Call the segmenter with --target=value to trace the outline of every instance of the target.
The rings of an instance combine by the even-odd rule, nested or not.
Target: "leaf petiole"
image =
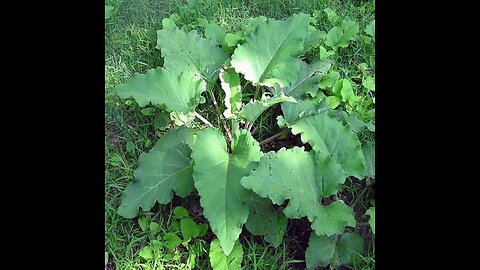
[[[213,125],[205,118],[195,111],[194,112],[195,116],[204,123],[210,127],[213,127]]]

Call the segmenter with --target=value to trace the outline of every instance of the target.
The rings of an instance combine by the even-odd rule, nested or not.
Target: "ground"
[[[104,2],[114,7],[111,18],[105,21],[105,220],[105,251],[109,254],[106,269],[182,269],[188,257],[188,251],[182,249],[170,260],[146,260],[137,254],[150,240],[151,236],[140,228],[136,219],[125,219],[115,213],[120,201],[121,192],[132,179],[139,155],[150,148],[163,134],[152,126],[153,116],[144,115],[136,104],[122,100],[110,94],[113,87],[125,81],[135,72],[143,73],[148,69],[157,67],[162,64],[160,51],[156,49],[156,30],[161,29],[161,20],[173,13],[177,13],[185,23],[193,23],[198,18],[204,18],[217,23],[229,31],[235,31],[244,19],[261,15],[277,19],[282,19],[299,12],[311,14],[316,12],[324,31],[328,31],[343,18],[349,18],[358,22],[361,30],[374,18],[375,6],[374,1],[345,1],[285,0],[271,1],[251,0],[247,1],[229,0],[221,1],[209,0],[188,1],[174,0],[158,1],[150,0],[112,0]],[[311,229],[306,219],[289,221],[286,240],[276,249],[269,246],[259,237],[252,236],[245,230],[241,237],[241,241],[244,247],[244,269],[304,269],[304,253]],[[354,81],[360,72],[359,63],[367,63],[370,74],[375,72],[374,53],[370,47],[358,45],[345,51],[337,60],[342,71],[342,75],[350,78]],[[151,214],[153,220],[160,224],[162,233],[172,231],[173,222],[171,210],[178,205],[183,205],[188,209],[195,221],[202,222],[201,209],[198,203],[198,198],[193,195],[187,201],[175,198],[171,204],[163,206],[156,206],[147,216]],[[368,208],[375,190],[364,181],[349,179],[344,190],[340,195],[347,204],[361,195],[355,206],[355,210]],[[358,231],[364,236],[367,253],[364,259],[356,265],[354,269],[374,269],[374,247],[368,226],[359,226]],[[261,124],[257,131],[256,138],[260,141],[279,131],[275,121],[267,120],[272,115],[279,113],[273,110],[259,120]],[[301,144],[298,138],[289,136],[272,142],[263,146],[263,152]],[[198,258],[199,263],[196,269],[209,269],[208,256],[204,254]],[[368,219],[364,216],[357,216],[359,223]],[[211,235],[207,234],[204,239],[210,240]]]

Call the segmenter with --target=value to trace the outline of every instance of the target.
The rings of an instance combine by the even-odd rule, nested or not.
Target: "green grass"
[[[161,20],[173,13],[180,15],[183,24],[194,24],[197,18],[203,18],[217,23],[229,31],[236,31],[244,19],[261,15],[281,20],[297,12],[311,13],[317,10],[318,29],[327,31],[344,18],[350,18],[359,22],[361,31],[374,17],[375,5],[373,1],[307,0],[243,0],[227,0],[223,1],[211,0],[186,1],[180,0],[162,1],[154,0],[110,0],[105,3],[114,6],[112,17],[105,22],[105,203],[105,251],[109,253],[109,267],[115,265],[116,269],[180,269],[181,265],[186,262],[188,254],[177,254],[176,259],[169,263],[146,261],[138,256],[138,251],[150,242],[148,234],[142,231],[137,223],[137,219],[125,219],[115,213],[120,201],[120,194],[132,178],[139,155],[150,148],[163,134],[153,129],[153,117],[143,115],[137,105],[110,95],[110,90],[115,86],[126,81],[134,72],[144,73],[147,69],[154,68],[162,64],[160,51],[156,49],[156,31],[161,28]],[[244,247],[244,269],[294,269],[298,262],[292,261],[292,256],[287,252],[288,248],[285,243],[276,249],[257,241],[252,237],[242,235],[241,240]],[[357,78],[363,72],[357,67],[361,63],[367,63],[367,73],[374,74],[375,64],[372,49],[359,42],[345,49],[336,59],[342,77]],[[269,110],[257,120],[256,139],[262,140],[278,130],[275,119],[271,117],[277,111]],[[160,208],[154,217],[162,226],[162,232],[172,231],[169,215],[170,204]],[[374,269],[374,247],[369,249],[368,254],[356,265],[354,269]],[[362,190],[360,184],[352,181],[343,192],[355,198]],[[369,207],[368,191],[358,203],[357,208],[365,209]],[[331,21],[323,10],[328,7],[336,12],[338,19]],[[203,259],[197,269],[209,269],[208,256]],[[209,108],[200,106],[199,111],[210,120],[216,121],[210,118]],[[358,95],[370,95],[359,86]],[[126,143],[130,141],[134,148],[127,151]]]

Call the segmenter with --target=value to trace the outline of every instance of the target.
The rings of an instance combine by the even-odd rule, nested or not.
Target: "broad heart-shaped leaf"
[[[247,201],[250,208],[250,213],[246,224],[245,225],[249,232],[258,236],[265,236],[265,240],[270,243],[276,248],[281,244],[288,222],[287,217],[282,213],[283,209],[282,207],[275,209],[275,208],[269,199],[263,198],[252,192]]]
[[[193,238],[198,236],[200,232],[197,224],[190,218],[184,218],[180,220],[180,228],[184,242],[188,242]]]
[[[331,61],[327,60],[325,61],[315,61],[310,65],[302,61],[299,74],[296,82],[291,86],[282,90],[286,95],[295,97],[296,98],[306,98],[308,93],[311,97],[315,97],[318,91],[319,85],[322,78],[329,70],[331,65]]]
[[[220,48],[219,48],[214,40],[201,37],[196,31],[192,30],[186,34],[176,27],[169,29],[165,29],[157,31],[157,49],[161,49],[162,56],[164,57],[164,67],[175,72],[178,74],[185,71],[191,71],[202,76],[205,80],[209,81],[217,78],[220,69],[222,65],[229,56]]]
[[[368,221],[373,233],[375,234],[375,207],[371,207],[365,212],[367,213],[365,214],[370,216],[369,221]]]
[[[222,249],[219,239],[214,239],[210,244],[210,248],[209,255],[210,263],[213,269],[214,270],[241,270],[241,264],[243,257],[243,247],[237,240],[230,254],[227,257]]]
[[[120,97],[125,98],[133,97],[141,107],[148,105],[150,102],[155,105],[165,105],[167,112],[173,111],[186,113],[194,109],[202,101],[201,93],[205,91],[206,87],[205,82],[191,73],[181,73],[179,76],[172,72],[162,68],[148,70],[145,74],[134,74],[127,82],[116,87],[114,90]]]
[[[199,224],[198,227],[198,237],[203,237],[207,232],[209,227],[208,224]]]
[[[193,143],[193,136],[192,132],[189,128],[185,127],[180,127],[174,128],[168,130],[157,142],[150,151],[164,152],[174,147],[176,147],[180,144],[186,144],[190,147]]]
[[[370,177],[375,177],[375,141],[368,141],[362,144],[362,148],[363,154],[364,155],[366,163],[366,175]]]
[[[227,118],[232,118],[234,115],[240,108],[242,104],[242,95],[239,75],[236,73],[234,69],[230,69],[226,70],[222,69],[219,75],[221,83],[221,86],[225,93],[225,98],[224,102],[225,102],[226,109],[223,114]]]
[[[353,176],[361,180],[366,175],[365,160],[361,148],[360,142],[355,134],[349,127],[345,126],[339,121],[329,116],[327,110],[312,116],[306,117],[299,120],[291,126],[293,134],[301,134],[301,138],[302,142],[310,144],[315,151],[325,154],[331,158],[336,163],[340,165],[346,176]]]
[[[305,254],[307,269],[311,270],[330,265],[331,268],[338,268],[341,266],[347,266],[352,265],[354,256],[358,253],[363,254],[363,240],[361,236],[355,233],[346,233],[339,236],[338,235],[329,237],[325,236],[319,236],[312,233],[310,237],[309,244],[305,252]]]
[[[153,259],[153,249],[149,246],[145,246],[139,251],[138,255],[146,260]]]
[[[243,201],[242,197],[245,197],[249,191],[241,186],[240,180],[243,176],[248,175],[252,168],[262,155],[258,142],[254,139],[248,131],[244,130],[238,130],[234,134],[232,142],[232,150],[233,154],[229,155],[224,137],[219,129],[215,128],[207,128],[200,132],[195,143],[192,147],[192,155],[195,163],[193,171],[193,176],[195,184],[200,196],[200,203],[204,210],[204,214],[209,221],[211,227],[213,232],[218,238],[226,256],[228,256],[232,250],[235,242],[238,238],[244,224],[247,220],[249,212],[249,208]]]
[[[331,29],[326,35],[325,44],[335,49],[336,48],[340,47],[344,48],[348,47],[350,40],[353,40],[359,31],[359,26],[357,22],[344,20],[340,26],[336,26]]]
[[[343,201],[336,201],[325,207],[321,209],[319,217],[312,223],[312,227],[315,228],[316,235],[325,235],[329,236],[339,232],[339,228],[342,228],[346,226],[355,226],[356,224],[352,208],[343,203]]]
[[[140,217],[137,221],[142,231],[145,232],[147,229],[148,224],[147,226],[148,222],[149,223],[151,218],[149,217]]]
[[[173,213],[174,213],[174,217],[178,219],[181,219],[185,217],[190,217],[189,213],[188,212],[185,208],[181,206],[177,206],[176,208],[175,206]]]
[[[352,226],[356,225],[352,209],[341,201],[337,201],[325,207],[319,202],[322,198],[336,193],[345,179],[341,169],[331,158],[322,153],[315,153],[315,151],[305,152],[303,148],[295,147],[287,150],[283,148],[277,152],[269,152],[262,157],[257,167],[247,176],[241,179],[242,186],[252,190],[260,196],[269,199],[274,203],[279,205],[283,204],[285,200],[289,199],[288,205],[283,211],[288,218],[300,218],[306,215],[312,223],[312,227],[317,234],[331,235],[342,231],[345,226]]]
[[[279,92],[281,93],[273,97],[268,97],[263,94],[261,100],[254,100],[252,99],[249,103],[244,106],[240,112],[240,116],[248,121],[248,122],[253,123],[265,110],[274,105],[278,103],[285,102],[296,102],[295,98],[291,97],[285,96],[283,92]]]
[[[150,243],[150,247],[151,246],[153,250],[157,251],[157,255],[161,255],[162,252],[161,251],[163,244],[160,240],[154,239],[152,239]]]
[[[174,233],[166,233],[163,237],[163,238],[166,242],[167,249],[171,252],[172,251],[182,243],[182,240]]]
[[[284,115],[277,117],[277,122],[281,127],[286,125],[289,126],[299,119],[312,115],[316,114],[327,109],[328,105],[324,98],[322,91],[313,98],[310,98],[302,100],[297,100],[297,103],[285,102],[281,104],[281,108]]]
[[[293,16],[284,21],[277,21],[269,18],[266,23],[260,25],[255,32],[248,36],[245,43],[237,47],[232,57],[231,63],[237,73],[242,73],[247,80],[251,81],[255,84],[272,87],[276,84],[283,88],[291,85],[296,81],[300,67],[300,61],[299,57],[303,50],[303,44],[307,34],[310,16],[300,13]]]
[[[173,196],[173,189],[178,196],[186,197],[193,191],[192,166],[192,161],[190,157],[191,151],[190,146],[193,140],[193,136],[189,128],[184,127],[176,129],[170,129],[156,144],[148,153],[142,153],[138,161],[138,167],[134,173],[134,180],[128,184],[125,190],[123,191],[121,204],[118,209],[118,214],[127,218],[132,218],[136,216],[140,207],[145,210],[150,210],[156,201],[162,204],[166,204],[170,202]]]
[[[159,232],[160,232],[160,226],[159,224],[155,222],[151,222],[149,226],[149,231],[153,234],[155,235],[156,234]]]

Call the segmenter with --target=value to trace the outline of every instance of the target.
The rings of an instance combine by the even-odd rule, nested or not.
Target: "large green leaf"
[[[357,22],[345,20],[339,25],[332,28],[326,35],[325,44],[335,49],[339,47],[345,48],[348,47],[350,41],[353,40],[359,31],[359,26]]]
[[[281,108],[284,115],[277,117],[277,122],[281,127],[286,125],[288,126],[292,124],[299,119],[312,115],[316,114],[322,111],[326,110],[328,105],[326,101],[322,102],[324,99],[323,93],[319,93],[314,98],[310,98],[303,100],[297,100],[297,103],[285,102],[281,103]]]
[[[296,81],[300,67],[300,61],[299,57],[303,50],[303,44],[306,37],[310,18],[309,16],[301,13],[293,16],[284,21],[280,21],[268,19],[266,23],[260,24],[255,32],[248,36],[245,43],[237,47],[232,57],[231,63],[237,72],[244,74],[245,79],[249,80],[256,84],[272,87],[276,84],[283,88],[291,85]]]
[[[201,94],[206,88],[205,82],[191,73],[181,73],[179,76],[172,72],[162,68],[148,70],[145,74],[134,74],[127,82],[116,87],[114,90],[120,97],[125,98],[133,97],[141,107],[148,105],[150,102],[155,105],[165,105],[167,111],[181,112],[186,113],[194,109],[198,104],[202,102],[203,98]]]
[[[289,200],[288,204],[284,210],[285,215],[290,218],[300,218],[306,215],[312,223],[312,227],[318,235],[323,234],[331,235],[342,231],[345,226],[352,226],[356,225],[352,210],[341,201],[337,201],[327,206],[323,206],[320,201],[324,197],[334,194],[340,189],[340,185],[345,181],[345,177],[338,165],[333,162],[331,158],[322,153],[306,152],[301,148],[296,147],[287,150],[283,148],[277,152],[269,152],[262,157],[257,167],[247,176],[240,180],[243,186],[254,191],[261,197],[268,198],[274,203],[279,205],[283,204],[285,200]]]
[[[237,130],[234,135],[232,142],[232,149],[233,153],[229,155],[224,137],[218,128],[207,128],[200,132],[196,141],[192,148],[194,153],[192,153],[195,163],[193,171],[193,177],[195,181],[195,185],[201,198],[200,202],[204,210],[204,215],[209,221],[213,232],[217,236],[226,255],[228,256],[232,250],[235,242],[238,238],[244,224],[247,220],[249,212],[249,208],[243,201],[242,197],[245,197],[250,192],[241,186],[240,179],[249,173],[252,168],[262,155],[259,145],[247,130]]]
[[[213,269],[214,270],[241,270],[241,264],[243,257],[243,249],[241,244],[237,240],[231,252],[227,257],[222,249],[219,239],[214,239],[210,244],[210,248],[209,255],[210,263]]]
[[[312,224],[312,227],[315,228],[315,233],[318,235],[326,235],[328,236],[333,235],[339,232],[339,228],[343,228],[346,226],[355,226],[356,224],[353,211],[351,207],[347,206],[343,201],[335,201],[326,207],[322,208],[318,217]]]
[[[329,70],[331,65],[331,61],[327,60],[325,61],[315,61],[311,64],[308,64],[302,61],[300,71],[296,82],[291,86],[282,90],[286,95],[295,97],[296,98],[306,98],[308,93],[311,97],[315,97],[317,93],[319,88],[319,84],[322,78]]]
[[[270,107],[278,103],[284,102],[296,102],[295,98],[286,96],[281,91],[279,94],[273,97],[268,97],[264,94],[260,100],[254,100],[252,99],[249,103],[244,106],[240,112],[240,116],[247,120],[248,122],[252,123],[266,110]]]
[[[293,134],[301,134],[301,138],[304,143],[309,143],[317,153],[323,153],[332,158],[334,162],[339,164],[346,176],[353,176],[361,180],[366,175],[365,160],[361,148],[360,142],[355,134],[349,127],[345,126],[339,121],[329,116],[328,112],[324,111],[316,115],[303,118],[299,120],[291,126]]]
[[[221,83],[221,86],[225,93],[225,97],[224,101],[225,103],[226,109],[223,114],[227,118],[232,118],[236,112],[237,113],[240,108],[242,104],[242,95],[239,75],[233,70],[235,69],[230,69],[226,70],[222,69],[219,75]]]
[[[228,57],[228,56],[217,44],[214,40],[201,37],[196,31],[192,30],[186,34],[176,27],[169,29],[164,29],[157,31],[157,48],[161,50],[162,55],[164,58],[164,67],[178,74],[185,71],[190,71],[201,76],[208,81],[212,79],[216,79],[219,71],[222,65]]]
[[[363,250],[363,240],[361,236],[355,233],[346,233],[339,236],[333,236],[329,237],[325,236],[319,236],[312,233],[305,254],[307,269],[312,270],[318,267],[324,267],[329,266],[336,269],[342,266],[348,266],[352,265],[354,256],[358,253],[362,254]]]
[[[251,197],[247,200],[250,207],[250,213],[246,224],[245,225],[249,232],[258,236],[265,236],[266,241],[272,244],[273,247],[277,247],[281,244],[288,222],[287,217],[282,213],[283,209],[282,207],[275,209],[275,208],[269,199],[263,198],[252,192],[251,193]]]
[[[166,204],[170,202],[173,196],[173,190],[178,195],[182,197],[186,197],[192,192],[193,188],[191,150],[189,145],[192,145],[193,137],[191,131],[187,127],[183,127],[176,129],[170,129],[156,144],[148,153],[144,153],[139,157],[138,166],[134,173],[134,180],[128,184],[122,195],[122,199],[121,204],[118,209],[118,214],[127,218],[131,218],[136,216],[140,207],[145,210],[150,210],[156,201],[162,204]]]

